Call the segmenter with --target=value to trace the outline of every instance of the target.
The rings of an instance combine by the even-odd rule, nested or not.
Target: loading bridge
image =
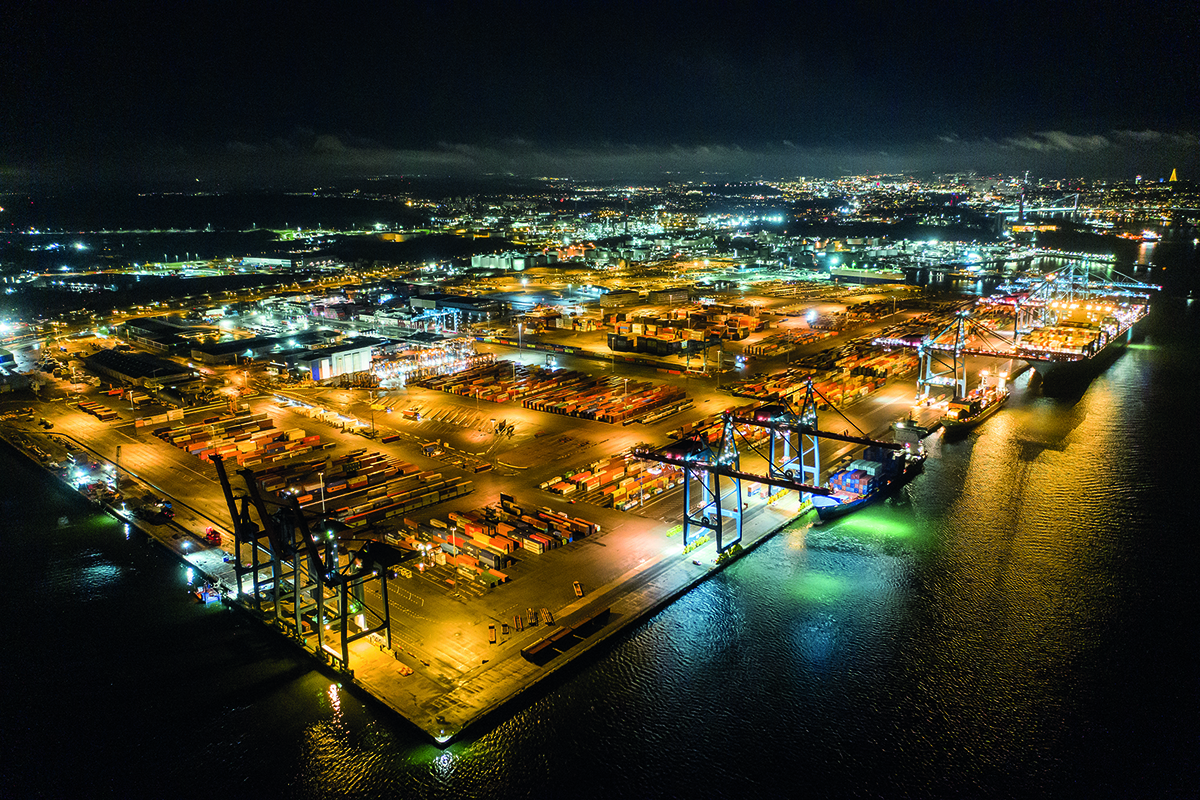
[[[867,436],[842,415],[860,435],[838,434],[817,428],[817,398],[825,399],[809,380],[799,410],[787,401],[762,406],[744,415],[723,414],[722,434],[715,449],[703,436],[686,437],[659,449],[635,448],[632,453],[637,458],[683,468],[684,473],[683,528],[685,547],[694,541],[693,529],[712,531],[720,554],[741,541],[743,521],[742,480],[799,492],[805,502],[814,495],[829,496],[833,491],[819,485],[821,475],[819,442],[821,438],[898,450],[905,449],[903,444],[878,441]],[[768,462],[766,474],[751,473],[742,469],[740,447],[748,448]],[[746,436],[745,427],[767,428],[771,433],[766,448]],[[733,535],[729,537],[727,525],[733,527]]]

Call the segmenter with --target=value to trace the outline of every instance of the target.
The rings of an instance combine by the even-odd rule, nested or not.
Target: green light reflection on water
[[[422,744],[411,747],[407,754],[409,764],[435,764],[443,768],[449,766],[463,757],[469,749],[469,745],[465,743],[455,743],[444,747],[431,744]]]
[[[794,585],[796,595],[806,600],[816,602],[829,602],[843,597],[846,593],[848,586],[846,580],[832,575],[815,572],[808,572],[797,579]]]
[[[903,520],[878,514],[853,516],[839,522],[836,529],[838,533],[849,534],[862,538],[870,537],[907,538],[914,534],[914,527],[911,521]]]

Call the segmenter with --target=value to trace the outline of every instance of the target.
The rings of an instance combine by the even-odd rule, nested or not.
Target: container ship
[[[819,518],[823,521],[837,519],[886,497],[908,482],[922,470],[926,455],[922,447],[914,451],[906,446],[904,450],[896,451],[880,447],[868,447],[861,459],[853,461],[845,468],[838,470],[828,479],[826,486],[834,492],[828,496],[813,495],[812,501]]]
[[[858,269],[846,267],[832,267],[829,271],[830,279],[843,283],[864,284],[881,284],[906,283],[905,273],[897,270],[869,269]]]
[[[1112,303],[1075,303],[1086,310],[1086,316],[1077,310],[1056,325],[1037,328],[1027,333],[1017,345],[1018,356],[1028,361],[1041,377],[1043,390],[1066,387],[1090,380],[1114,361],[1134,335],[1136,325],[1149,311],[1145,304],[1118,306]]]
[[[1117,234],[1118,238],[1131,239],[1129,240],[1148,242],[1157,242],[1161,240],[1161,234],[1153,230],[1146,229],[1138,233],[1130,232]]]
[[[1000,373],[993,382],[988,371],[983,371],[981,385],[964,397],[954,398],[948,405],[946,412],[940,421],[948,435],[964,433],[993,415],[1004,405],[1010,394],[1007,384],[1007,373]]]

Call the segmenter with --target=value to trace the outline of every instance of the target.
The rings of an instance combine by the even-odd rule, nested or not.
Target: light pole
[[[325,514],[325,497],[326,493],[325,482],[325,473],[320,471],[319,476],[321,483],[322,516]]]
[[[518,345],[520,351],[523,348],[522,339],[523,326],[521,322],[517,322],[518,338]]]
[[[628,378],[624,378],[623,380],[624,384],[623,393],[623,397],[627,397],[627,390]]]

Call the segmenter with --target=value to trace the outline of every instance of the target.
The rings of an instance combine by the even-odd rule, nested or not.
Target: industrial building
[[[148,381],[162,385],[170,385],[197,379],[198,375],[192,370],[175,362],[142,353],[105,349],[83,357],[83,362],[89,370],[119,382],[141,386],[146,386]]]
[[[125,338],[131,342],[149,350],[160,353],[167,353],[181,348],[189,343],[189,337],[199,335],[208,331],[200,331],[191,326],[179,324],[166,317],[160,316],[133,319],[127,320],[122,326]]]
[[[600,305],[603,307],[613,307],[634,304],[640,302],[640,294],[632,290],[619,290],[609,292],[600,297]]]
[[[651,304],[662,304],[685,303],[689,301],[689,291],[687,287],[676,287],[664,289],[651,290],[648,295],[648,302]]]
[[[285,350],[305,349],[317,345],[323,345],[327,341],[325,335],[318,331],[307,331],[285,336],[259,337],[192,347],[191,358],[207,365],[234,364],[240,359],[256,359]]]
[[[459,324],[448,326],[456,328],[475,323],[503,317],[506,311],[505,304],[486,297],[434,293],[410,297],[410,307],[415,311],[438,311],[445,312]]]
[[[385,344],[387,340],[370,337],[364,337],[323,349],[283,354],[276,360],[295,370],[302,371],[314,381],[320,381],[344,375],[365,371],[371,367],[372,352],[375,348]]]
[[[553,251],[548,253],[523,254],[519,253],[479,254],[472,256],[471,265],[473,269],[498,269],[507,271],[520,270],[557,263],[559,259],[558,253]]]

